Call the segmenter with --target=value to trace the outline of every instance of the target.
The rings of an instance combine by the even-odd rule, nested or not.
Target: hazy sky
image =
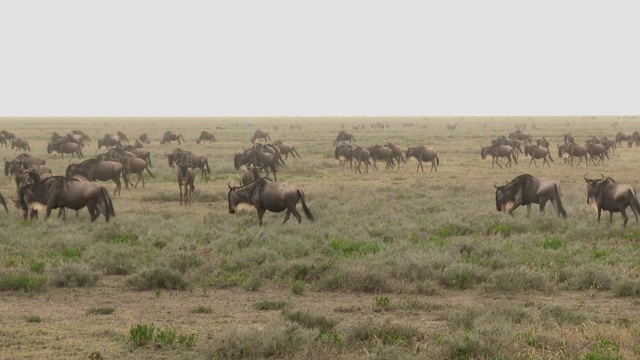
[[[350,116],[535,115],[640,114],[640,46],[636,1],[391,1],[117,1],[3,1],[0,7],[0,116]]]

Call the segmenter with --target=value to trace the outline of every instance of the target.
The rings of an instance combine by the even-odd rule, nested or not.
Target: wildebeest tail
[[[150,153],[149,153],[146,160],[150,168],[151,166],[152,168],[151,159]]]
[[[155,178],[155,175],[149,170],[149,166],[145,167],[145,168],[149,174],[152,178]]]
[[[560,190],[560,188],[558,184],[556,184],[557,204],[557,209],[561,216],[566,219],[567,217],[567,213],[562,204]]]
[[[633,195],[630,201],[630,205],[634,210],[635,208],[636,212],[640,213],[640,204],[636,196],[635,190],[632,194]]]
[[[208,159],[205,159],[205,165],[207,169],[207,172],[210,176],[211,172],[208,162]]]
[[[8,208],[5,201],[5,200],[1,193],[0,195],[0,204],[2,204],[3,208],[4,206],[6,212],[8,213]]]
[[[103,186],[101,186],[100,189],[105,211],[104,215],[107,223],[109,221],[110,217],[115,217],[115,213],[112,201],[109,195],[109,193],[107,189]]]
[[[300,156],[295,148],[296,147],[292,147],[292,153],[295,153],[300,159]]]
[[[512,153],[511,153],[513,160],[516,163],[514,164],[518,164],[517,161],[517,155],[515,149],[512,149]]]
[[[436,166],[439,166],[439,159],[437,153],[435,154]]]
[[[315,221],[315,219],[306,204],[304,194],[302,191],[303,190],[298,190],[298,192],[301,198],[302,206],[304,212],[306,217],[309,221]]]

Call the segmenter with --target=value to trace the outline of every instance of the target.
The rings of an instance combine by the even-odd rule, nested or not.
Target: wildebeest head
[[[587,178],[587,174],[585,174],[584,178],[587,184],[587,204],[597,208],[597,201],[596,197],[602,188],[608,184],[616,182],[610,177],[605,178],[603,174],[600,173],[601,179],[591,179]]]

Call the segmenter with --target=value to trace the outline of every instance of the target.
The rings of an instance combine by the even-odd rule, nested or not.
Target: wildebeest
[[[360,166],[363,161],[365,165],[365,173],[368,174],[368,169],[371,164],[370,159],[370,154],[368,150],[359,146],[355,146],[353,149],[353,160],[357,162],[357,164],[355,167],[355,171],[362,173]]]
[[[169,166],[173,167],[175,162],[179,159],[181,159],[183,163],[189,163],[189,166],[193,168],[199,168],[201,171],[201,180],[207,181],[206,174],[212,174],[209,166],[207,157],[203,155],[197,154],[190,151],[185,151],[180,148],[176,148],[169,154],[165,152],[165,156],[168,158]]]
[[[135,185],[131,183],[135,189],[141,180],[144,188],[145,184],[143,174],[145,169],[153,179],[156,176],[150,171],[148,167],[148,163],[144,160],[136,157],[126,157],[121,160],[123,167],[124,177],[130,181],[130,174],[137,174],[137,181]]]
[[[217,141],[213,133],[208,132],[206,131],[202,131],[199,138],[197,139],[196,143],[199,144],[202,142],[207,141],[210,143]]]
[[[236,214],[237,206],[241,203],[249,204],[255,207],[258,214],[259,224],[261,227],[263,215],[267,211],[278,213],[287,210],[283,223],[284,225],[287,221],[292,213],[301,224],[301,217],[296,208],[297,203],[301,200],[304,213],[307,219],[313,222],[315,219],[306,204],[303,191],[295,185],[281,182],[274,182],[267,178],[259,178],[259,179],[247,185],[239,187],[233,187],[228,184],[229,189],[228,196],[229,213]]]
[[[574,138],[572,134],[568,133],[563,136],[563,140],[565,144],[574,143]]]
[[[61,176],[53,176],[41,181],[36,172],[30,172],[21,185],[19,195],[19,204],[23,211],[23,217],[26,221],[29,212],[33,209],[36,204],[43,204],[46,208],[45,221],[49,217],[52,210],[58,208],[68,208],[77,211],[87,206],[92,222],[102,213],[108,223],[111,217],[116,215],[108,192],[105,187],[97,184]],[[62,217],[66,222],[66,212],[61,210]]]
[[[432,162],[431,171],[435,170],[437,173],[437,168],[439,165],[439,160],[436,149],[432,148],[428,148],[425,146],[421,145],[416,147],[409,147],[405,155],[405,158],[408,159],[412,157],[419,161],[418,166],[416,172],[420,169],[424,172],[423,166],[423,162]]]
[[[481,158],[485,160],[488,156],[492,156],[492,168],[496,163],[499,167],[503,166],[498,162],[498,158],[503,157],[507,157],[508,161],[505,167],[511,167],[512,163],[512,159],[517,165],[517,160],[515,150],[513,147],[506,145],[499,145],[497,143],[487,147],[481,147]]]
[[[25,179],[25,170],[34,170],[39,173],[41,180],[51,175],[51,169],[43,165],[33,164],[20,160],[18,158],[9,161],[5,159],[5,176],[11,176],[16,184],[16,189],[19,193],[20,183]],[[21,157],[28,160],[28,157]]]
[[[1,132],[0,130],[0,134],[4,136],[7,141],[13,142],[16,138],[15,134],[11,132],[5,131],[7,130],[2,130]]]
[[[379,160],[385,161],[385,169],[392,168],[394,167],[394,163],[391,149],[376,144],[376,145],[369,147],[368,150],[370,154],[371,159],[373,159],[373,168],[377,171],[377,166],[376,161]]]
[[[563,153],[567,153],[569,156],[569,161],[572,167],[573,165],[573,157],[578,157],[579,161],[576,166],[582,162],[582,158],[584,157],[586,165],[588,165],[589,159],[588,160],[587,147],[584,145],[578,145],[574,143],[567,143],[563,145],[558,144],[558,156],[561,157],[563,156]]]
[[[628,140],[629,136],[625,134],[622,132],[618,132],[616,135],[616,139],[615,141],[617,146],[620,147],[622,146],[622,142]]]
[[[521,148],[521,141],[516,139],[510,139],[502,135],[496,139],[492,141],[492,145],[506,145],[510,146],[514,149],[514,155],[517,160],[517,153],[523,153],[522,149]],[[517,151],[516,153],[515,151],[516,149]]]
[[[277,182],[277,168],[279,163],[275,155],[267,152],[264,152],[259,149],[251,147],[252,148],[244,150],[243,153],[236,153],[234,156],[234,166],[237,171],[242,165],[247,163],[262,164],[262,169],[266,172],[266,176],[270,176],[268,175],[273,172],[274,178]]]
[[[335,147],[335,159],[339,160],[339,166],[345,166],[348,160],[350,164],[350,169],[353,169],[352,162],[353,164],[353,146],[346,144],[340,144]]]
[[[639,131],[635,131],[628,137],[627,142],[629,148],[632,148],[634,145],[636,148],[640,146],[640,133]]]
[[[587,153],[588,153],[590,157],[590,161],[591,161],[596,165],[600,164],[604,165],[604,157],[606,156],[607,160],[609,157],[606,151],[606,147],[602,144],[596,143],[590,143],[586,146],[587,148]],[[593,159],[598,159],[598,161],[597,162]]]
[[[13,149],[27,151],[31,151],[30,147],[27,141],[23,139],[19,138],[16,138],[12,143],[11,148]]]
[[[182,141],[180,140],[185,141],[181,134],[175,131],[166,131],[163,135],[162,140],[161,138],[160,144],[171,144],[172,141],[177,141],[180,146]]]
[[[338,144],[345,143],[348,141],[350,144],[353,140],[354,142],[356,141],[353,135],[343,130],[341,130],[334,141],[334,147]]]
[[[291,130],[301,130],[301,125],[299,124],[292,124],[290,127]]]
[[[528,144],[532,143],[532,139],[530,133],[521,130],[517,130],[514,132],[510,133],[508,137],[511,139],[523,141]]]
[[[400,147],[394,144],[390,143],[386,143],[384,146],[392,150],[392,157],[394,160],[398,165],[398,171],[400,168],[400,162],[402,162],[406,164],[406,162],[401,149]]]
[[[71,133],[75,135],[79,135],[81,140],[81,141],[80,145],[84,145],[90,143],[91,141],[89,135],[80,130],[72,130],[72,132]]]
[[[540,178],[527,174],[522,174],[513,179],[512,181],[502,186],[493,185],[496,189],[495,197],[496,199],[496,210],[503,212],[507,212],[511,215],[514,210],[522,205],[527,205],[527,217],[529,217],[531,210],[531,204],[535,203],[539,204],[541,213],[544,213],[547,200],[551,202],[559,216],[566,218],[567,214],[562,204],[561,200],[560,187],[557,181],[548,179]]]
[[[252,150],[255,152],[261,152],[270,154],[274,156],[276,160],[276,165],[280,166],[287,166],[284,160],[281,156],[281,152],[279,147],[272,144],[253,143]]]
[[[124,150],[133,154],[138,158],[144,160],[148,163],[149,167],[152,167],[150,154],[152,153],[148,150],[143,149],[135,147],[135,146],[128,145],[121,148]]]
[[[529,167],[532,161],[537,168],[536,159],[543,159],[543,168],[545,163],[550,167],[550,163],[548,161],[554,162],[551,156],[549,149],[540,145],[529,145],[525,147],[525,156],[531,156]]]
[[[143,142],[138,139],[136,139],[134,143],[133,147],[140,149],[144,148],[143,147]]]
[[[195,172],[192,166],[190,158],[178,158],[175,162],[176,167],[178,168],[177,173],[177,180],[180,190],[180,205],[183,206],[183,199],[185,205],[191,205],[191,199],[196,186],[194,185],[195,179]]]
[[[255,143],[257,140],[270,141],[271,139],[268,132],[263,130],[262,130],[259,129],[255,131],[253,136],[251,139],[251,143]]]
[[[7,214],[8,214],[8,208],[6,204],[6,202],[4,198],[0,192],[0,204],[4,207]]]
[[[297,157],[301,157],[300,156],[297,152],[294,146],[290,144],[284,143],[282,141],[278,140],[274,142],[273,141],[273,145],[279,148],[281,154],[285,155],[285,159],[284,160],[288,159],[288,155],[291,154],[294,159],[297,155]]]
[[[116,134],[119,138],[120,140],[120,144],[123,146],[125,141],[128,145],[130,143],[127,138],[127,137],[123,132],[119,131],[117,131]]]
[[[64,153],[71,154],[72,159],[75,153],[80,159],[84,157],[82,153],[81,147],[79,144],[62,140],[56,142],[52,142],[48,143],[47,150],[48,154],[54,153],[54,158],[59,152],[64,160]]]
[[[127,190],[129,182],[123,171],[123,166],[121,163],[113,161],[106,161],[95,159],[89,159],[77,164],[70,164],[66,169],[66,177],[72,177],[75,175],[82,175],[90,181],[106,181],[111,180],[115,182],[116,186],[113,193],[115,197],[117,192],[119,197],[121,194],[121,187],[120,176],[122,176],[124,180]]]
[[[98,141],[98,149],[100,149],[103,147],[108,148],[116,146],[122,145],[120,137],[117,135],[109,134],[105,134],[103,138],[99,140]]]
[[[598,214],[597,219],[599,223],[602,209],[610,212],[610,222],[611,224],[614,212],[620,212],[624,220],[623,227],[625,229],[629,219],[626,213],[626,208],[630,206],[635,218],[637,224],[640,210],[640,206],[634,189],[630,185],[618,183],[610,177],[605,178],[601,173],[601,179],[588,179],[585,174],[584,178],[587,184],[587,203],[596,209]]]
[[[8,148],[7,140],[3,134],[0,134],[0,145],[3,145]]]
[[[539,139],[538,138],[536,142],[537,146],[541,146],[548,149],[550,145],[549,141],[543,135],[543,137]]]
[[[249,163],[245,164],[246,168],[247,168],[242,177],[240,181],[241,185],[247,185],[252,182],[260,178],[259,172],[262,167],[262,164],[259,166]]]

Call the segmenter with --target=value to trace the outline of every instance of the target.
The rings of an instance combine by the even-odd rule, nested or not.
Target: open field
[[[219,118],[168,119],[122,118],[2,118],[0,126],[29,141],[32,154],[44,157],[55,173],[62,175],[69,161],[45,153],[51,133],[79,129],[91,135],[92,143],[83,150],[86,157],[95,155],[97,140],[107,133],[124,132],[132,140],[145,131],[150,135],[154,179],[147,178],[146,186],[122,191],[122,196],[113,198],[116,216],[109,224],[101,216],[92,224],[84,209],[77,218],[71,212],[66,223],[56,217],[24,223],[21,212],[11,206],[9,215],[0,212],[0,358],[121,359],[325,358],[536,359],[640,359],[640,228],[632,217],[626,230],[618,213],[610,226],[606,212],[598,225],[595,212],[586,202],[585,172],[596,178],[600,173],[640,189],[638,173],[639,148],[620,148],[603,166],[563,165],[555,147],[569,131],[580,144],[590,136],[615,138],[616,133],[640,131],[640,117],[569,117],[547,118],[512,117],[508,118]],[[253,207],[229,215],[226,183],[238,184],[243,171],[233,169],[233,154],[251,145],[250,139],[257,128],[269,131],[271,138],[294,144],[302,159],[290,158],[277,179],[301,186],[316,222],[290,220],[281,226],[284,214],[267,213],[260,228]],[[369,168],[369,175],[338,167],[332,144],[342,124],[363,147],[391,142],[402,147],[425,145],[437,148],[440,164],[437,172],[416,172],[416,161],[407,161],[399,171]],[[560,181],[567,220],[557,217],[549,203],[545,216],[534,205],[530,219],[522,207],[511,216],[495,211],[495,186],[526,172]],[[501,135],[508,135],[518,123],[538,126],[530,131],[534,139],[545,136],[554,150],[552,167],[534,167],[522,154],[512,168],[491,168],[491,161],[480,159],[480,147]],[[179,147],[207,156],[212,173],[208,182],[202,182],[197,169],[193,205],[180,207],[176,177],[163,154],[179,146],[158,144],[166,130],[179,130],[187,141]],[[16,198],[15,184],[9,177],[1,176],[0,191],[6,199]],[[218,142],[195,145],[201,130],[213,132]],[[3,158],[11,159],[20,152],[0,147]],[[377,121],[390,125],[382,130],[370,127]],[[444,129],[457,122],[456,130]],[[300,123],[300,131],[289,128]],[[365,129],[351,130],[362,123]]]

